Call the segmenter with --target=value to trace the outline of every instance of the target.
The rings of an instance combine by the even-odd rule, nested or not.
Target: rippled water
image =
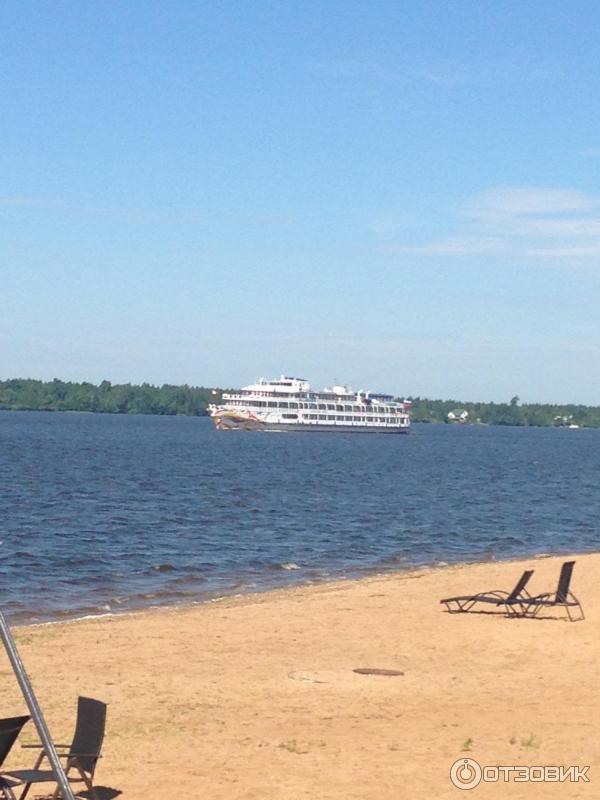
[[[305,434],[216,433],[208,419],[20,412],[0,412],[0,537],[3,557],[0,563],[0,606],[14,619],[46,619],[159,604],[200,600],[232,592],[435,563],[598,549],[600,510],[600,431],[415,425],[409,436]]]

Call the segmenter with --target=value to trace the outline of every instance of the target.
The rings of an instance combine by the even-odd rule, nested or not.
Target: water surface
[[[207,418],[131,416],[30,412],[0,412],[0,535],[3,557],[0,563],[0,605],[13,620],[41,620],[160,604],[196,601],[230,593],[429,564],[598,549],[600,510],[600,430],[584,430],[414,425],[410,435],[217,433]]]

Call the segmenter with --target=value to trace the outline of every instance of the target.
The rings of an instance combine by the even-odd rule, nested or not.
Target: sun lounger
[[[570,587],[575,561],[572,561],[563,563],[560,573],[556,592],[552,593],[546,593],[528,598],[524,605],[524,616],[537,617],[540,611],[545,608],[548,609],[560,607],[564,608],[570,621],[579,621],[585,618],[582,606],[579,601],[570,590]],[[577,617],[572,614],[572,610],[578,609]]]
[[[64,770],[69,782],[82,782],[85,786],[85,796],[93,800],[99,800],[93,785],[93,778],[97,762],[100,757],[105,728],[106,712],[106,704],[91,698],[79,697],[74,737],[71,745],[55,745],[58,755],[65,760]],[[32,769],[10,771],[7,775],[8,780],[24,787],[18,800],[24,800],[32,784],[56,781],[54,770],[41,768],[46,754],[43,748]],[[42,748],[42,745],[25,745],[24,747]]]
[[[1,767],[12,748],[23,727],[30,718],[28,715],[16,717],[0,719],[0,767]],[[0,796],[6,800],[14,800],[13,786],[17,785],[15,781],[10,780],[4,773],[0,773]]]
[[[508,613],[523,613],[525,608],[524,604],[529,601],[530,597],[526,591],[525,587],[533,574],[534,570],[528,570],[523,572],[519,580],[511,592],[500,590],[488,591],[472,595],[452,597],[440,600],[440,603],[445,604],[449,613],[463,613],[471,610],[477,603],[492,605],[497,607],[504,606],[504,610]]]

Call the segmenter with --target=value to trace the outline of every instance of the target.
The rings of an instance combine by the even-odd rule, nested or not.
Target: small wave
[[[37,560],[37,555],[31,552],[24,550],[16,550],[12,553],[12,557],[16,559],[17,558],[30,559]]]
[[[408,556],[401,554],[395,554],[393,555],[387,556],[381,559],[381,564],[396,564],[405,563],[409,561]]]
[[[161,563],[163,564],[153,565],[152,569],[161,573],[168,572],[172,572],[178,570],[175,566],[169,563]]]
[[[170,581],[169,586],[191,586],[198,583],[206,583],[209,579],[205,576],[197,573],[191,573],[181,577],[175,578]]]
[[[302,567],[294,562],[285,562],[274,565],[275,569],[279,569],[287,571],[291,571],[298,570],[302,569]]]

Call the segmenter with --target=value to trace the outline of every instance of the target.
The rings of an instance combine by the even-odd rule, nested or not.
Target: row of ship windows
[[[307,413],[301,417],[305,420],[322,420],[330,422],[374,422],[394,424],[398,424],[398,420],[394,417],[356,416],[357,415],[349,416],[318,414]],[[281,414],[284,419],[295,419],[299,416],[296,414]]]
[[[375,413],[395,414],[401,413],[401,409],[380,406],[374,407],[354,405],[321,404],[274,401],[254,401],[247,403],[237,400],[231,400],[228,404],[233,405],[259,407],[301,409],[309,409],[344,412]]]

